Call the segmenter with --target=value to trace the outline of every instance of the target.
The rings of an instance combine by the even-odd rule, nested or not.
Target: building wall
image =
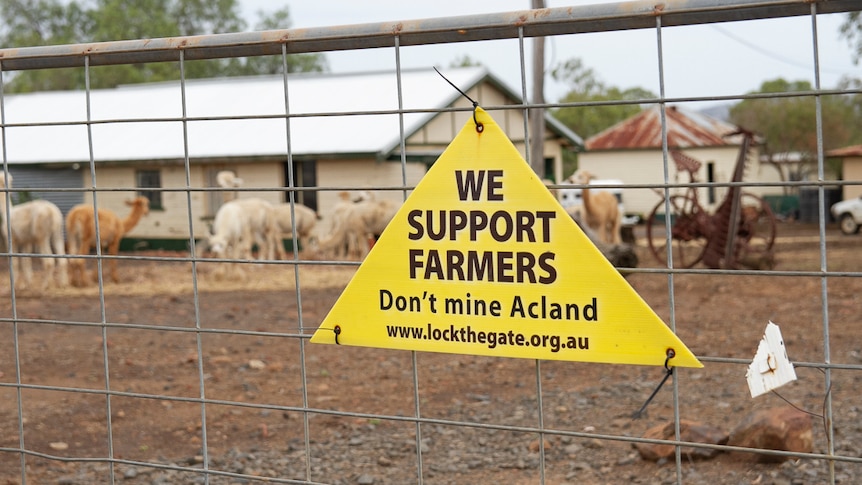
[[[336,159],[317,161],[318,211],[322,218],[318,230],[324,234],[329,228],[333,208],[340,200],[338,187],[351,187],[350,196],[355,199],[363,187],[397,187],[403,184],[401,165],[399,161],[378,161],[374,159]],[[162,194],[162,210],[154,209],[127,234],[129,238],[188,240],[188,196],[185,190],[164,190]],[[284,175],[281,162],[240,164],[230,167],[243,182],[242,191],[237,192],[237,198],[259,197],[274,203],[286,202],[285,191],[276,189],[281,188]],[[221,192],[191,190],[190,194],[195,238],[200,240],[207,234],[214,213],[208,198],[216,197],[221,204]],[[139,166],[99,167],[97,173],[98,187],[134,187],[136,170],[143,168],[152,170],[153,166],[144,164]],[[98,206],[112,210],[122,218],[130,211],[125,202],[137,196],[136,191],[108,192],[97,191]],[[166,189],[186,189],[186,176],[182,166],[161,166],[160,170],[162,187]],[[208,181],[207,172],[224,168],[195,164],[189,169],[193,187],[213,187]],[[416,186],[426,173],[426,163],[409,161],[406,165],[406,186]],[[390,199],[401,202],[405,199],[401,190],[375,190],[373,195],[379,199]],[[92,205],[92,193],[84,192],[84,202]],[[89,173],[84,173],[84,187],[91,185]]]
[[[96,170],[96,184],[93,184],[89,170],[83,170],[83,179],[84,187],[91,187],[95,185],[96,191],[95,198],[99,208],[113,211],[122,219],[131,211],[126,202],[130,201],[139,194],[135,191],[100,191],[99,188],[124,187],[132,187],[136,185],[135,174],[135,168],[129,167],[112,167],[98,166]],[[141,220],[126,236],[130,237],[166,237],[160,234],[170,226],[166,218],[178,218],[177,212],[180,208],[185,209],[186,204],[173,209],[177,204],[174,197],[179,197],[179,193],[173,196],[168,193],[163,193],[163,203],[165,207],[173,208],[163,214],[157,214],[155,210]],[[94,196],[93,192],[84,192],[83,204],[92,205]],[[163,168],[162,177],[163,187],[169,187],[168,179]],[[188,231],[184,229],[183,233],[187,235]],[[185,227],[189,226],[186,218]]]
[[[446,147],[472,117],[471,111],[451,111],[438,114],[407,140],[408,152],[425,147],[436,147],[438,151]],[[522,110],[516,109],[490,110],[489,114],[514,143],[523,142],[524,132]],[[480,106],[500,106],[512,104],[511,100],[498,90],[487,84],[483,84],[471,90],[467,94],[478,102]],[[461,96],[451,107],[458,108],[472,108],[470,102]]]
[[[858,182],[862,181],[862,157],[848,157],[843,160],[843,179],[846,181],[853,181]],[[862,185],[846,185],[843,189],[843,200],[855,198],[862,196]]]
[[[189,217],[188,212],[190,194],[191,201],[193,229],[196,239],[200,239],[208,233],[210,221],[214,215],[208,202],[209,197],[221,197],[204,191],[164,190],[162,194],[162,209],[151,209],[149,216],[143,218],[126,236],[134,238],[171,239],[189,239]],[[96,176],[98,187],[130,187],[136,184],[135,174],[138,169],[152,170],[157,167],[160,172],[163,189],[183,189],[187,188],[185,168],[181,166],[155,166],[143,164],[136,166],[108,167],[101,166],[97,168]],[[244,182],[243,188],[265,187],[269,190],[241,192],[237,195],[242,198],[259,197],[274,203],[283,202],[285,192],[270,189],[280,186],[283,171],[280,163],[245,164],[238,166],[235,171]],[[111,192],[97,191],[98,206],[114,211],[122,218],[130,212],[125,202],[139,195],[133,191]],[[190,179],[193,188],[210,187],[206,175],[207,165],[191,165],[190,170]],[[84,187],[91,186],[90,172],[84,172]],[[84,203],[92,204],[92,192],[84,192]]]
[[[317,159],[317,186],[323,189],[317,194],[318,211],[322,218],[319,224],[320,231],[327,232],[332,208],[340,201],[339,190],[326,188],[352,187],[352,197],[361,187],[399,186],[403,184],[401,165],[398,161],[379,161],[372,158],[360,159]],[[277,189],[284,185],[284,166],[282,162],[250,162],[242,160],[235,163],[226,162],[206,165],[193,165],[190,170],[192,188],[214,187],[214,171],[229,169],[243,180],[242,190],[236,192],[238,198],[260,197],[273,203],[286,202],[285,192]],[[188,239],[188,199],[185,191],[163,191],[162,196],[162,210],[154,210],[129,233],[129,237],[159,239]],[[472,116],[470,111],[440,113],[406,141],[408,157],[427,156],[427,163],[446,148]],[[100,187],[126,187],[135,186],[135,170],[160,168],[162,188],[186,188],[186,176],[183,166],[159,166],[143,163],[118,167],[98,167],[97,178]],[[222,201],[222,194],[209,191],[192,191],[191,195],[192,219],[195,238],[200,239],[208,233],[210,223]],[[524,110],[514,109],[490,110],[490,114],[519,151],[522,157],[526,158],[524,139]],[[502,91],[487,83],[474,88],[467,93],[482,106],[504,106],[514,103]],[[124,201],[137,195],[134,191],[124,192],[98,192],[99,206],[113,210],[122,216],[129,212]],[[553,159],[556,180],[562,179],[562,158],[563,148],[557,140],[550,140],[544,144],[545,158]],[[426,173],[426,161],[408,161],[407,165],[406,184],[414,187]],[[400,190],[376,191],[376,197],[403,201],[404,195]],[[471,108],[469,101],[462,97],[455,102],[456,107]],[[89,172],[84,171],[84,187],[90,186]],[[85,193],[85,202],[92,203],[91,193]],[[260,191],[248,190],[261,187]]]
[[[270,190],[252,191],[242,191],[237,194],[237,198],[251,198],[255,197],[263,199],[275,204],[286,201],[285,192],[281,190],[271,190],[274,188],[280,188],[285,186],[284,166],[282,162],[262,162],[258,163],[246,163],[237,165],[234,171],[243,181],[242,188],[247,190],[257,188]]]
[[[371,159],[347,159],[345,160],[329,160],[318,163],[318,185],[322,190],[318,194],[319,213],[321,217],[319,224],[319,230],[325,233],[330,227],[331,216],[334,206],[342,200],[339,195],[343,190],[325,189],[347,186],[357,188],[348,192],[351,197],[356,197],[361,188],[399,186],[403,185],[401,166],[400,162],[386,161],[378,161]],[[414,186],[419,182],[426,172],[425,163],[409,162],[406,165],[406,186]],[[372,192],[377,199],[389,199],[399,202],[404,201],[404,193],[399,190],[377,190]]]
[[[619,179],[626,185],[637,184],[662,184],[664,180],[663,157],[661,151],[652,149],[646,150],[614,151],[598,151],[586,152],[579,155],[579,168],[588,170],[601,179]],[[714,173],[713,180],[717,183],[730,183],[738,155],[738,146],[684,149],[684,153],[702,162],[700,169],[696,176],[698,182],[708,182],[707,170],[710,162],[714,163]],[[646,217],[662,199],[663,195],[650,188],[623,188],[623,197],[626,213],[639,214]],[[759,165],[757,149],[751,151],[743,182],[755,182],[778,181],[779,175],[773,167]],[[710,210],[715,210],[727,193],[727,187],[715,187],[712,193],[714,202],[710,202],[710,191],[706,188],[698,189],[699,203]],[[669,183],[689,183],[687,172],[678,172],[672,158],[669,162]],[[781,188],[761,187],[746,187],[746,191],[761,196],[767,194],[781,194]],[[686,192],[685,188],[671,189],[672,194]]]
[[[444,150],[470,119],[473,115],[468,111],[441,113],[435,117],[420,130],[407,140],[408,152],[424,152]],[[488,110],[489,115],[494,119],[525,160],[527,157],[524,140],[524,110],[518,108]],[[511,100],[502,92],[488,84],[482,84],[466,93],[482,106],[503,106],[512,104]],[[563,177],[562,160],[563,147],[558,140],[548,140],[549,131],[545,130],[544,157],[553,160],[555,181],[561,181]],[[459,108],[470,108],[471,104],[464,98],[459,98],[453,106]]]
[[[75,205],[81,202],[83,196],[79,191],[40,191],[39,188],[52,189],[60,188],[67,189],[79,189],[82,185],[82,174],[80,167],[76,169],[72,167],[47,169],[42,167],[30,165],[25,166],[15,165],[9,165],[8,169],[13,181],[8,186],[13,189],[25,189],[27,193],[20,193],[12,192],[13,205],[27,199],[43,199],[54,203],[64,215]]]

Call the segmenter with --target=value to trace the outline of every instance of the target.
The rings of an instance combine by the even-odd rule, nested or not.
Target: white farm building
[[[378,195],[403,200],[404,192],[393,187],[414,187],[471,116],[470,103],[432,69],[404,70],[399,78],[393,71],[343,74],[296,74],[246,78],[227,78],[124,86],[105,90],[43,92],[5,96],[5,160],[14,179],[13,201],[29,195],[54,201],[64,213],[75,203],[91,202],[95,193],[99,205],[124,215],[127,211],[124,201],[138,194],[151,198],[151,213],[126,236],[140,247],[188,247],[190,220],[195,238],[202,238],[223,199],[214,182],[217,172],[231,170],[244,181],[238,197],[260,197],[275,203],[289,201],[289,187],[296,187],[295,200],[311,207],[325,218],[343,190],[371,187],[385,188]],[[445,77],[485,108],[524,155],[524,111],[517,93],[481,66],[444,70]],[[547,178],[562,180],[562,155],[565,149],[580,148],[582,139],[546,114],[544,153]]]

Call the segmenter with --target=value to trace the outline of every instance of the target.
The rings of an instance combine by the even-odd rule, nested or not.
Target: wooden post
[[[530,164],[536,174],[541,178],[545,178],[544,153],[544,139],[545,129],[543,108],[533,108],[529,110],[530,120]],[[534,37],[533,42],[532,77],[533,83],[531,100],[533,104],[544,104],[544,37]],[[532,9],[545,9],[544,0],[532,0]]]

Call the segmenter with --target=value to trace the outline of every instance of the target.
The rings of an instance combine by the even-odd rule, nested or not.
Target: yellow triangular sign
[[[379,239],[310,341],[317,343],[494,356],[609,363],[702,367],[701,363],[630,286],[561,207],[489,115],[477,107],[475,115],[484,130],[478,131],[472,118],[418,184]],[[668,349],[675,353],[668,361]]]

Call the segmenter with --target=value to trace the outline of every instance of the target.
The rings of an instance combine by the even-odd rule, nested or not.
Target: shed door
[[[294,160],[293,165],[293,171],[295,182],[295,186],[299,188],[309,188],[317,186],[316,177],[316,161],[312,160]],[[317,193],[314,191],[297,191],[295,197],[296,202],[300,203],[317,212]],[[288,164],[284,163],[284,187],[290,187]],[[285,202],[289,201],[289,193],[285,191]]]
[[[13,204],[35,199],[43,199],[54,203],[59,207],[64,216],[75,205],[83,203],[84,195],[82,191],[42,191],[38,189],[83,189],[82,171],[69,168],[49,169],[45,168],[21,167],[12,165],[8,168],[13,180],[12,189],[30,189],[25,192],[12,193]]]

